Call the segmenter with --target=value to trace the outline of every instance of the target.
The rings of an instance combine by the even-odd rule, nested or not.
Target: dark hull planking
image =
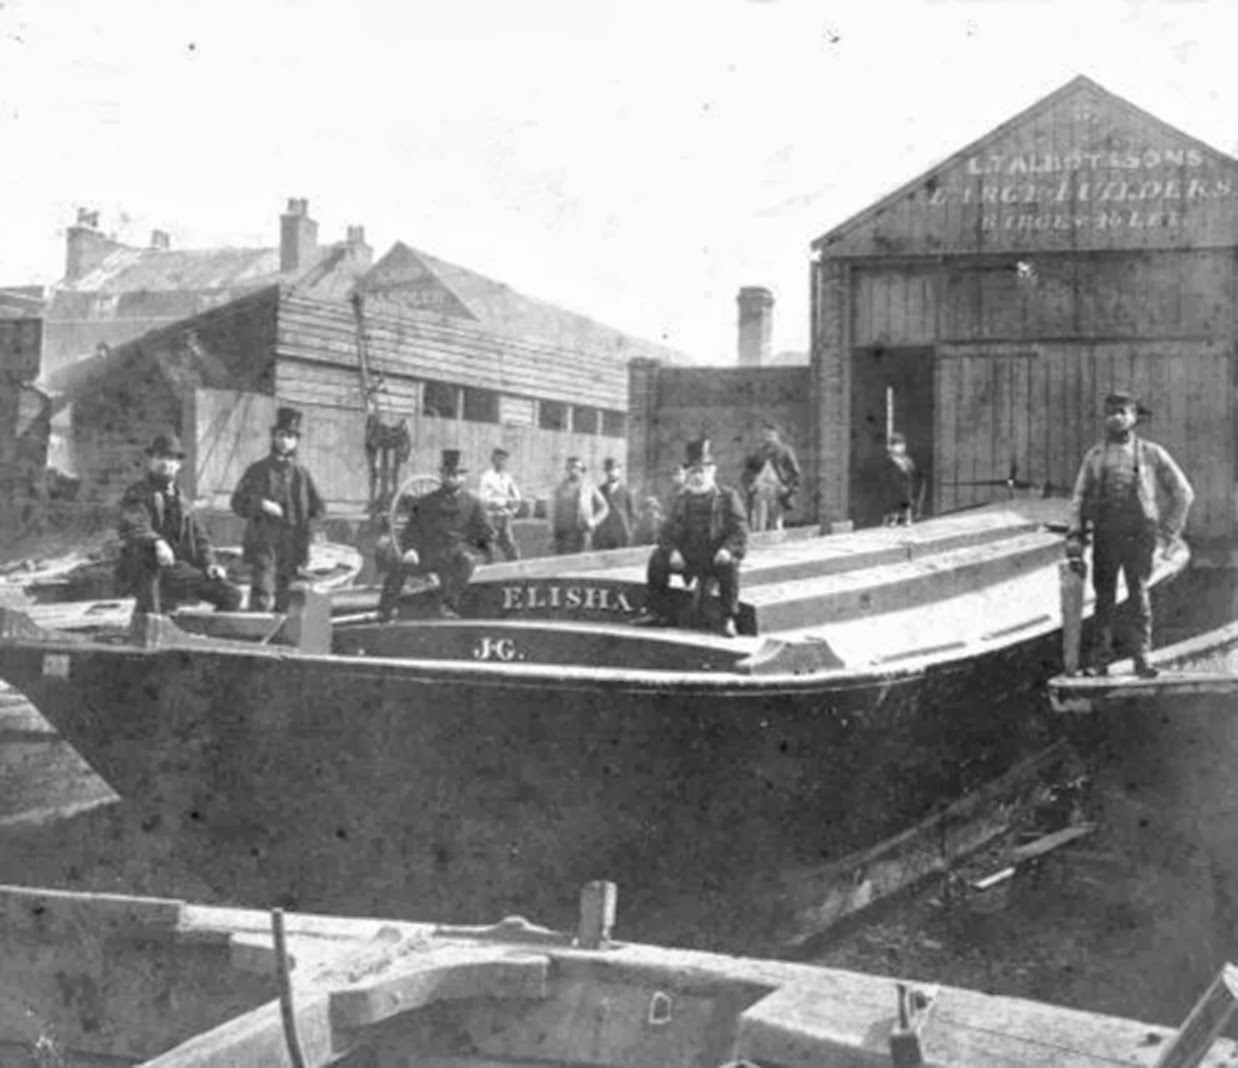
[[[856,680],[719,678],[599,680],[458,666],[257,654],[8,643],[0,647],[0,675],[24,691],[127,801],[143,810],[153,831],[175,836],[177,852],[218,892],[247,903],[453,921],[512,911],[558,920],[580,883],[605,876],[636,891],[660,874],[725,858],[738,871],[820,855],[919,817],[934,797],[963,790],[970,762],[1007,760],[1027,719],[1028,698],[1060,664],[1057,635],[1047,635],[970,660]]]

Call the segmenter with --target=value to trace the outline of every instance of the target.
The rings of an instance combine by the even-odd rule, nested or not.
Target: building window
[[[423,398],[423,414],[442,418],[455,419],[458,415],[458,395],[460,391],[459,387],[445,383],[433,381],[428,381],[424,383]]]
[[[573,406],[572,413],[572,430],[577,433],[595,435],[599,433],[600,413],[598,409],[584,406]]]
[[[568,429],[568,406],[561,402],[544,400],[539,402],[538,424],[541,429],[556,431],[564,431]]]
[[[505,425],[514,426],[535,426],[536,402],[530,398],[508,396],[504,395],[499,398],[499,413],[501,422]]]
[[[463,419],[474,422],[495,423],[499,422],[499,395],[495,392],[490,390],[468,387],[464,387],[463,392]]]
[[[607,410],[602,410],[602,428],[601,433],[606,436],[615,437],[624,437],[626,433],[626,415],[623,411]]]

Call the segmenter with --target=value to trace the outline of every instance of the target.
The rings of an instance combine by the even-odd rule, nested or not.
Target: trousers
[[[424,559],[415,566],[397,564],[387,575],[380,594],[379,613],[384,617],[389,616],[395,609],[407,578],[415,574],[435,574],[438,579],[441,604],[453,610],[458,608],[459,600],[477,565],[474,556],[462,547],[458,546],[441,553],[429,560]]]
[[[119,574],[122,588],[136,598],[136,611],[143,613],[168,614],[184,604],[204,601],[223,611],[236,611],[240,609],[243,597],[239,587],[225,579],[209,579],[205,571],[185,561],[177,561],[169,567],[160,567],[155,560],[153,547],[143,547],[123,552]]]
[[[249,560],[251,571],[251,587],[248,607],[251,612],[285,612],[289,606],[291,585],[299,576],[300,571],[298,563],[299,542],[294,529],[290,527],[281,530],[270,542],[251,554]]]
[[[1097,525],[1093,537],[1092,577],[1096,598],[1095,610],[1096,652],[1102,659],[1111,656],[1117,579],[1120,572],[1124,576],[1132,614],[1132,655],[1147,655],[1152,645],[1152,615],[1148,583],[1151,576],[1157,541],[1155,528],[1137,520],[1116,525]]]
[[[712,558],[702,559],[686,558],[684,573],[685,583],[694,578],[702,582],[712,579],[718,582],[720,599],[723,611],[728,617],[734,617],[738,611],[739,587],[739,562],[735,559],[726,564],[716,564]],[[670,562],[670,550],[657,546],[650,557],[647,569],[647,594],[649,610],[663,616],[668,614],[669,584],[672,573]]]

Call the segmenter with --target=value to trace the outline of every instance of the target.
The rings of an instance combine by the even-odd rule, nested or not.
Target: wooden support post
[[[582,889],[580,899],[580,917],[577,942],[581,948],[590,949],[608,948],[611,930],[615,921],[617,898],[617,884],[605,881],[595,881],[588,884]]]
[[[1156,1068],[1194,1068],[1202,1063],[1217,1038],[1225,1028],[1238,1004],[1238,967],[1227,963],[1195,1006],[1177,1034],[1165,1049],[1156,1064]]]
[[[273,939],[280,1010],[285,1040],[290,1062],[294,1068],[306,1068],[307,1062],[300,1042],[292,995],[289,960],[287,951],[283,910],[276,908],[271,912]]]
[[[1059,565],[1059,581],[1062,622],[1062,650],[1064,670],[1067,675],[1075,675],[1079,670],[1080,662],[1084,579],[1071,561],[1062,561]]]

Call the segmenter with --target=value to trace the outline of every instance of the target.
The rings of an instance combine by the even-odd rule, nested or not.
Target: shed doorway
[[[887,504],[878,488],[887,435],[893,432],[902,433],[921,482],[921,517],[931,511],[932,488],[928,483],[934,456],[934,349],[925,347],[876,347],[854,349],[851,370],[849,513],[857,527],[881,525]]]

